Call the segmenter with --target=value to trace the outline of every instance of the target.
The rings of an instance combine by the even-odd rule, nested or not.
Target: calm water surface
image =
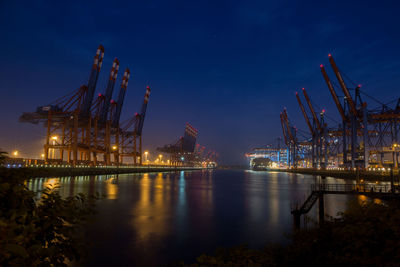
[[[39,193],[43,187],[58,185],[60,194],[65,197],[81,193],[92,194],[97,192],[104,197],[97,202],[98,213],[87,232],[87,238],[92,242],[91,255],[85,266],[160,266],[183,259],[188,263],[193,262],[195,258],[203,253],[212,253],[218,247],[228,247],[246,243],[253,248],[261,248],[269,242],[288,243],[285,234],[290,233],[293,227],[293,221],[290,213],[291,205],[304,201],[310,192],[310,185],[320,179],[309,175],[274,172],[235,171],[225,170],[205,170],[203,171],[185,171],[173,173],[153,173],[34,179],[27,184],[29,188]],[[344,210],[350,197],[327,195],[325,199],[325,212],[333,216]],[[326,183],[354,183],[340,179],[327,178]],[[318,204],[308,215],[316,217]]]

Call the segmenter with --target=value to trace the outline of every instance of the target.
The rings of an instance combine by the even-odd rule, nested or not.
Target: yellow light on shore
[[[52,136],[51,139],[53,140],[57,140],[58,138],[58,136]]]
[[[12,154],[14,155],[12,156],[18,156],[19,152],[16,150],[15,151],[14,150]]]

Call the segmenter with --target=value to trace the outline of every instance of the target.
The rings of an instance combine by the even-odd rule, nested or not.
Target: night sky
[[[305,87],[313,101],[333,118],[340,117],[319,70],[320,63],[328,65],[328,53],[332,53],[340,69],[355,82],[363,85],[362,90],[386,103],[400,96],[400,3],[396,1],[177,1],[84,1],[0,1],[0,120],[1,126],[0,147],[8,152],[18,148],[22,156],[40,157],[45,131],[42,126],[18,123],[18,117],[25,111],[34,111],[38,105],[45,105],[87,82],[95,52],[99,43],[105,46],[105,58],[96,93],[104,91],[112,61],[116,56],[120,61],[120,73],[114,92],[115,100],[123,70],[128,66],[133,74],[130,80],[122,114],[122,120],[129,118],[140,109],[147,84],[152,88],[144,130],[144,148],[153,151],[157,147],[177,140],[183,134],[185,122],[189,122],[199,130],[199,143],[217,151],[223,164],[244,164],[244,153],[254,147],[266,145],[281,134],[279,112],[286,106],[291,121],[301,129],[307,130],[295,97],[295,91]],[[334,78],[331,68],[327,67],[330,77]],[[373,102],[366,98],[370,107]]]

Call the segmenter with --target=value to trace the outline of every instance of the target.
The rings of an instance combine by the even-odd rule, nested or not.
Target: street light
[[[145,162],[149,161],[148,160],[148,156],[149,152],[147,151],[144,152],[145,158]]]
[[[393,173],[393,169],[398,167],[397,164],[397,153],[396,148],[400,146],[396,143],[395,142],[392,146],[392,154],[393,164],[392,162],[390,170],[391,186],[391,192],[394,193],[395,193],[394,180]]]
[[[118,147],[115,145],[113,145],[112,148],[112,150],[115,150],[113,151],[117,150]]]
[[[18,156],[19,153],[16,149],[14,152],[13,150],[13,154],[12,152],[13,156],[16,156],[14,157]]]

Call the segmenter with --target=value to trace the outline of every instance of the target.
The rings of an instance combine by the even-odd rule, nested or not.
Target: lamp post
[[[392,146],[392,152],[393,164],[392,162],[390,170],[391,184],[391,192],[394,193],[395,193],[394,180],[393,169],[398,167],[397,164],[397,155],[396,148],[400,146],[396,143],[395,142]]]
[[[145,151],[144,154],[145,158],[145,162],[148,162],[148,156],[149,152],[147,151]]]

